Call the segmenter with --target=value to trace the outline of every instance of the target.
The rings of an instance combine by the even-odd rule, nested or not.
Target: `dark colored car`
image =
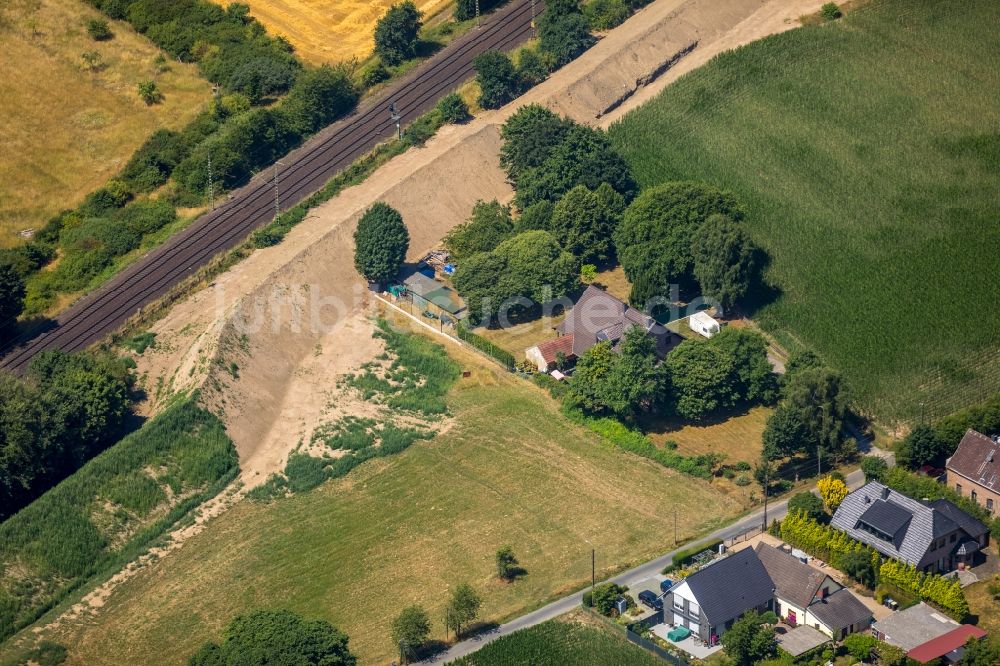
[[[648,607],[654,610],[659,610],[663,608],[663,603],[661,598],[653,592],[649,590],[644,590],[638,594],[639,601]]]
[[[660,585],[661,593],[667,593],[673,586],[674,582],[670,579],[666,579],[662,581],[661,580]]]

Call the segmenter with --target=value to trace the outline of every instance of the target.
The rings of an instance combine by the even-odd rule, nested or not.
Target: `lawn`
[[[581,611],[500,638],[469,656],[450,663],[454,666],[519,666],[525,664],[536,666],[569,666],[589,664],[599,664],[603,666],[662,666],[663,661],[629,642],[599,622],[589,618]]]
[[[347,632],[362,663],[385,663],[395,657],[387,626],[402,606],[421,602],[433,618],[433,638],[445,638],[441,618],[449,587],[468,580],[484,597],[481,619],[495,622],[524,612],[590,582],[590,542],[596,546],[599,578],[671,549],[675,510],[681,539],[727,522],[741,507],[705,483],[609,447],[591,434],[567,422],[547,393],[452,345],[448,349],[471,376],[460,378],[446,397],[451,415],[448,428],[431,441],[420,441],[394,457],[372,460],[314,490],[270,503],[241,502],[174,553],[120,587],[97,618],[45,633],[70,647],[72,664],[180,663],[207,639],[214,638],[238,612],[261,607],[286,607],[310,617],[325,617]],[[495,580],[493,554],[503,544],[511,544],[528,574],[510,585]]]
[[[659,444],[667,440],[671,440],[678,444],[677,453],[690,456],[712,453],[723,453],[727,465],[740,461],[756,464],[760,459],[762,444],[761,438],[767,419],[772,412],[771,408],[758,406],[750,409],[744,413],[733,415],[717,423],[696,424],[665,420],[654,423],[644,424],[644,430],[653,441]]]
[[[1000,108],[996,96],[1000,85],[1000,4],[990,0],[944,4],[930,0],[874,0],[835,22],[789,31],[722,55],[668,87],[659,97],[610,128],[613,142],[625,153],[643,187],[674,179],[700,179],[733,190],[746,205],[750,234],[770,255],[769,277],[781,292],[754,315],[787,349],[811,348],[846,375],[862,409],[885,423],[914,419],[923,410],[928,418],[949,412],[1000,386],[1000,280],[995,279],[1000,255]]]
[[[123,22],[111,22],[112,40],[96,42],[87,35],[86,21],[103,15],[80,0],[20,0],[0,4],[0,41],[4,46],[4,63],[0,70],[0,98],[4,99],[0,119],[0,225],[0,248],[21,242],[18,231],[41,227],[52,214],[75,205],[90,191],[102,185],[120,170],[137,147],[155,130],[162,127],[180,128],[195,116],[211,95],[211,85],[199,75],[196,65],[168,61],[159,66],[155,61],[161,51]],[[148,106],[137,97],[137,83],[147,79],[155,80],[164,97],[161,103]],[[84,66],[83,52],[98,51],[103,64],[93,73]]]
[[[989,578],[964,589],[965,594],[971,610],[971,614],[978,617],[978,625],[994,637],[1000,636],[1000,601],[994,601],[988,591]],[[996,554],[991,552],[990,556],[996,557]]]
[[[247,0],[252,15],[266,27],[270,33],[286,37],[295,47],[296,52],[303,60],[317,64],[347,61],[353,58],[364,60],[372,51],[375,22],[396,2],[392,0]],[[414,4],[425,14],[424,20],[452,4],[452,0],[416,0]]]

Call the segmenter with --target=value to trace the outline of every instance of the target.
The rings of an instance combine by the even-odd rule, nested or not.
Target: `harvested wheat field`
[[[157,60],[160,50],[121,21],[109,21],[113,38],[97,42],[87,34],[86,22],[102,15],[80,0],[16,0],[0,3],[0,41],[4,46],[3,65],[0,69],[0,155],[5,156],[0,165],[0,247],[17,243],[19,230],[40,227],[57,211],[74,206],[90,191],[102,185],[121,168],[136,149],[156,128],[180,128],[198,112],[211,93],[211,87],[194,65]],[[161,103],[148,106],[138,98],[137,83],[153,79],[164,96]],[[92,67],[85,64],[83,54],[97,52],[99,60]]]
[[[365,57],[372,51],[375,23],[394,2],[390,0],[247,0],[252,15],[272,33],[286,37],[295,47],[297,53],[303,60],[314,63],[330,63]],[[425,19],[451,4],[451,0],[415,0],[415,6],[425,14]]]

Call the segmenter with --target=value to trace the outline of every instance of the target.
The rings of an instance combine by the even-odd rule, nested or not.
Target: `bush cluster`
[[[494,344],[487,339],[470,331],[465,325],[459,325],[456,329],[456,335],[462,340],[496,360],[502,366],[509,371],[513,371],[515,366],[515,360],[512,354]]]

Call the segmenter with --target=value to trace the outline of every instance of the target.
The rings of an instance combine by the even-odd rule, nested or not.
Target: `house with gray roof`
[[[561,336],[573,336],[572,355],[578,358],[586,351],[600,342],[608,342],[615,348],[627,329],[638,326],[654,339],[657,354],[662,357],[674,346],[680,342],[680,338],[646,314],[626,304],[599,288],[590,284],[581,295],[562,323],[556,329]]]
[[[874,480],[848,495],[834,514],[831,525],[855,539],[872,547],[886,556],[910,564],[924,572],[951,572],[959,562],[969,562],[986,543],[988,532],[986,526],[948,501],[922,502],[902,494]]]
[[[831,638],[842,639],[849,634],[867,630],[871,625],[873,618],[872,613],[856,596],[827,574],[810,566],[788,552],[761,542],[755,550],[775,586],[775,612],[790,626],[809,626]]]
[[[773,609],[775,585],[754,549],[748,548],[715,561],[689,576],[682,582],[674,586],[664,598],[664,621],[673,625],[686,627],[709,645],[717,645],[722,635],[741,616],[751,611],[765,612]]]

